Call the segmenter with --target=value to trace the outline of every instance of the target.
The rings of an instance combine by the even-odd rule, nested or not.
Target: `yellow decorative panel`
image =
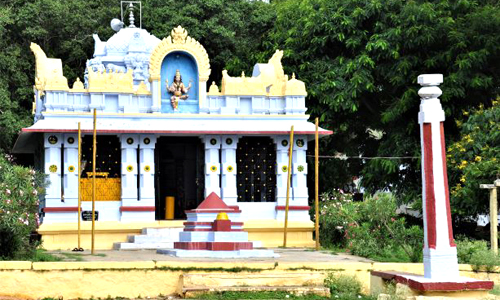
[[[96,178],[96,201],[116,201],[121,199],[121,178]],[[80,182],[81,194],[81,201],[92,201],[92,189],[93,191],[92,182],[93,178],[82,178]]]
[[[149,68],[150,76],[150,80],[159,80],[160,78],[161,67],[163,60],[168,53],[175,51],[184,51],[193,56],[197,64],[199,73],[199,81],[207,81],[211,71],[210,68],[209,57],[204,47],[196,40],[188,36],[187,30],[179,26],[171,31],[171,35],[161,41],[153,50],[150,57]]]
[[[253,77],[246,77],[243,72],[240,77],[233,77],[229,76],[227,70],[223,70],[222,75],[223,75],[220,95],[242,95],[281,96],[307,96],[304,82],[296,79],[294,73],[291,80],[288,79],[288,75],[285,76],[281,62],[283,51],[277,50],[273,56],[269,60],[267,64],[259,64],[260,75]],[[215,85],[210,87],[209,95],[218,95],[218,90]]]
[[[60,59],[52,58],[48,58],[40,46],[35,43],[31,43],[30,48],[34,54],[36,63],[35,76],[35,87],[38,91],[42,92],[48,90],[68,91],[69,89],[67,78],[63,76],[62,62]]]
[[[130,93],[134,93],[133,86],[133,72],[131,68],[126,72],[115,71],[111,70],[112,71],[95,72],[89,66],[88,71],[88,92],[107,92]]]

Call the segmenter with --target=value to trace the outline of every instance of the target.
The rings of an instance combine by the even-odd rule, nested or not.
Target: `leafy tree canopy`
[[[281,46],[285,51],[284,65],[291,71],[295,71],[300,79],[306,82],[309,94],[307,104],[312,117],[320,117],[321,125],[334,131],[334,135],[323,142],[322,153],[338,151],[354,156],[412,157],[417,158],[396,160],[376,159],[367,161],[357,160],[342,162],[332,160],[323,164],[323,187],[328,188],[332,185],[339,187],[344,183],[350,182],[353,175],[363,175],[363,185],[370,190],[390,189],[412,200],[417,198],[420,190],[420,154],[419,127],[417,121],[419,102],[417,78],[419,74],[438,73],[444,74],[442,102],[447,116],[446,129],[447,137],[453,139],[457,136],[458,132],[453,120],[463,112],[482,104],[486,105],[499,93],[500,79],[498,75],[500,52],[500,6],[497,1],[441,0],[437,1],[359,0],[289,0],[277,2],[277,20],[271,34],[270,50]],[[373,131],[383,133],[381,140],[370,137]]]
[[[109,26],[111,19],[120,17],[120,1],[97,0],[93,1],[77,0],[5,0],[0,3],[0,75],[0,149],[10,150],[20,129],[30,125],[32,118],[30,114],[32,109],[35,60],[29,48],[31,42],[38,43],[48,56],[62,59],[65,76],[71,85],[78,77],[83,77],[86,60],[92,57],[94,49],[93,33],[97,33],[105,41],[115,33]],[[272,27],[275,16],[273,7],[258,1],[254,2],[242,0],[231,1],[230,5],[224,0],[194,0],[189,2],[168,0],[143,0],[143,28],[160,38],[168,36],[173,28],[180,25],[187,29],[189,34],[205,46],[211,60],[211,80],[219,82],[224,67],[232,73],[240,74],[243,70],[249,72],[255,62],[260,51],[262,36]]]
[[[460,139],[448,147],[447,152],[448,167],[450,175],[450,188],[453,213],[458,216],[465,217],[482,213],[488,214],[489,200],[489,191],[479,189],[479,184],[491,184],[500,177],[500,100],[492,101],[492,107],[485,109],[482,105],[471,113],[464,111],[463,113],[467,120],[463,123],[457,120],[457,124],[460,129]]]

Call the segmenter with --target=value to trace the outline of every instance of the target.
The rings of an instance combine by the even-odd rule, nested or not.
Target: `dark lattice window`
[[[121,174],[121,145],[117,136],[110,136],[105,135],[101,136],[97,136],[96,153],[96,172],[104,172],[108,173],[108,178],[120,178]],[[93,135],[87,135],[82,137],[82,166],[84,161],[86,162],[84,171],[82,176],[87,178],[86,174],[92,172],[92,160],[93,152],[92,148],[93,142]]]
[[[272,202],[276,201],[275,193],[276,189],[276,148],[271,138],[267,137],[244,137],[239,140],[236,153],[237,165],[237,179],[238,201],[243,202]]]

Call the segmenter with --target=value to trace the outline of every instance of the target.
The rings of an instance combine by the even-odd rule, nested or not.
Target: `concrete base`
[[[170,249],[158,249],[156,253],[180,257],[193,257],[216,258],[246,258],[259,257],[266,258],[264,257],[276,258],[280,255],[275,254],[273,250],[255,250],[257,249],[249,250],[225,251],[194,250]]]
[[[387,292],[387,288],[389,284],[396,284],[396,295],[404,297],[417,296],[444,297],[478,299],[487,297],[488,293],[493,287],[493,281],[483,280],[479,280],[465,277],[447,278],[440,280],[425,278],[424,276],[407,273],[384,271],[371,271],[370,291],[372,295],[381,294]]]
[[[128,236],[133,235],[163,235],[163,228],[177,228],[182,231],[184,221],[180,220],[170,221],[140,222],[112,222],[100,221],[96,222],[95,249],[102,250],[113,249],[113,244],[121,242],[129,242]],[[43,245],[46,250],[70,250],[77,246],[78,234],[77,225],[75,221],[74,223],[54,223],[50,224],[44,223],[38,228],[38,233],[42,235]],[[253,220],[251,221],[245,221],[244,231],[248,233],[248,239],[251,241],[259,241],[262,243],[254,243],[253,247],[278,247],[282,245],[283,241],[283,223],[275,220]],[[288,225],[288,239],[287,246],[292,247],[314,247],[314,241],[312,235],[314,228],[314,223],[310,221],[306,222],[296,222],[290,221]],[[90,248],[91,235],[91,222],[82,222],[81,227],[81,236],[82,246],[85,250]],[[147,227],[147,232],[141,231]]]

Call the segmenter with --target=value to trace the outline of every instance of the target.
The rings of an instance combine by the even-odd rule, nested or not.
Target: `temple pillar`
[[[280,220],[284,219],[284,210],[280,209],[286,205],[287,181],[288,166],[289,136],[277,136],[273,138],[276,145],[276,162],[277,166],[276,171],[276,219]],[[290,192],[290,201],[292,198]]]
[[[155,184],[154,180],[155,168],[154,152],[156,143],[156,137],[153,135],[141,135],[139,143],[140,143],[140,155],[139,159],[140,165],[138,171],[140,175],[140,190],[139,201],[141,206],[146,207],[150,207],[150,210],[147,215],[147,219],[151,221],[155,220],[155,211],[151,209],[155,207]]]
[[[307,164],[306,160],[307,140],[307,136],[294,136],[294,142],[292,162],[291,195],[294,195],[289,204],[289,220],[300,221],[309,221],[310,219],[309,213],[307,179]]]
[[[220,184],[220,169],[221,165],[220,160],[221,138],[220,136],[207,135],[202,137],[205,147],[205,197],[209,197],[207,196],[214,192],[220,197],[221,193]]]
[[[421,98],[420,109],[418,116],[421,135],[422,167],[422,197],[424,224],[424,247],[423,251],[424,271],[424,277],[432,279],[451,279],[459,277],[456,246],[453,237],[449,197],[443,124],[446,117],[438,98],[442,93],[438,86],[443,82],[443,76],[439,74],[428,74],[418,76],[418,82],[422,87],[418,92]]]
[[[237,170],[236,153],[238,138],[237,136],[222,136],[221,141],[222,146],[221,155],[221,186],[222,200],[228,205],[237,205]]]
[[[76,220],[75,211],[74,203],[70,204],[66,202],[62,196],[62,187],[61,183],[62,169],[65,167],[62,161],[61,153],[62,145],[64,142],[64,135],[57,133],[46,133],[44,136],[44,172],[47,176],[48,185],[45,192],[45,204],[43,209],[44,213],[43,222],[51,223],[54,222],[73,222]]]
[[[63,180],[64,186],[64,199],[67,205],[74,206],[78,206],[78,138],[77,134],[64,134],[64,165],[62,166],[64,169],[64,176]]]
[[[135,134],[124,134],[120,136],[121,146],[121,205],[120,209],[121,213],[121,221],[141,221],[143,212],[139,208],[143,204],[139,201],[138,192],[138,159],[139,135]]]

